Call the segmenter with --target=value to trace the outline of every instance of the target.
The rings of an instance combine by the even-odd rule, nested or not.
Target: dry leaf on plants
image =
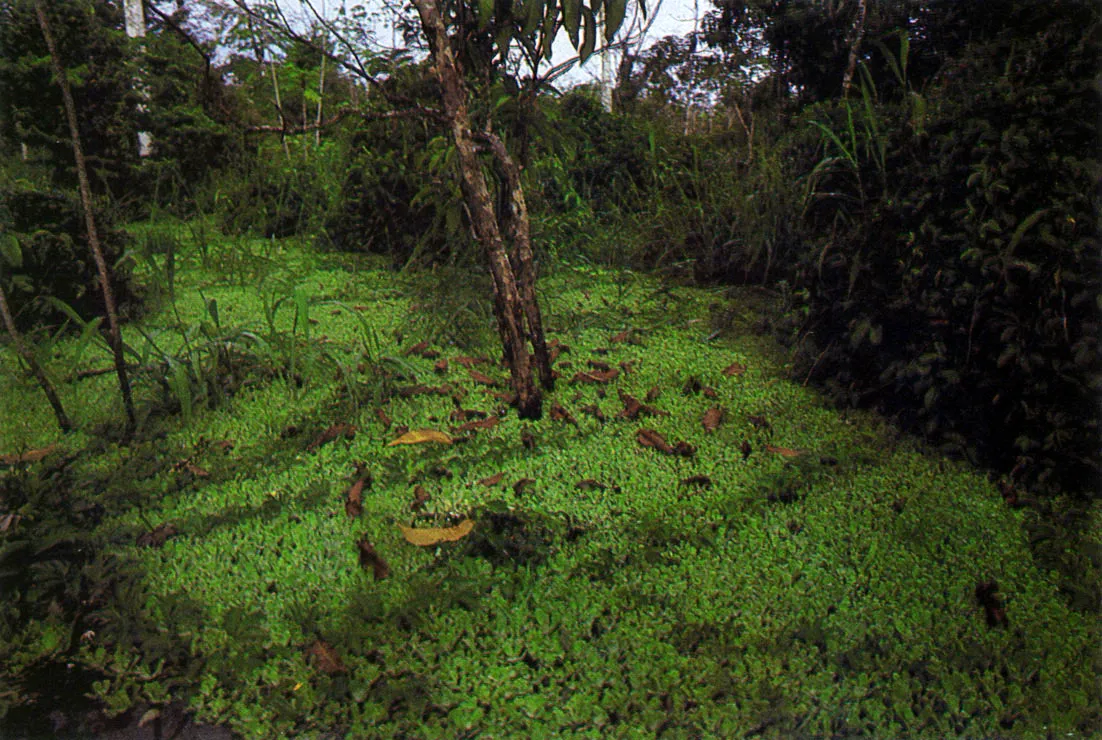
[[[446,359],[441,358],[435,362],[433,368],[436,373],[442,374],[447,373],[449,367],[448,363]]]
[[[40,461],[52,452],[58,449],[58,445],[54,444],[42,448],[18,454],[14,454],[0,455],[0,464],[9,465],[14,465],[22,463],[30,463]]]
[[[344,674],[347,670],[338,652],[331,645],[320,639],[318,639],[307,648],[307,655],[321,672],[330,675]]]
[[[738,362],[734,362],[723,370],[723,375],[729,377],[736,376],[740,376],[744,374],[746,370],[746,366]]]
[[[563,421],[578,427],[576,419],[560,404],[558,402],[554,402],[551,407],[550,412],[551,419],[557,421]]]
[[[410,356],[415,354],[420,355],[428,348],[429,344],[427,341],[422,341],[407,349],[404,353],[405,356]]]
[[[392,423],[392,420],[382,408],[376,408],[375,414],[377,418],[383,426],[384,430],[389,429]]]
[[[767,444],[764,449],[769,452],[778,454],[784,457],[797,457],[802,454],[800,451],[789,448],[776,446]]]
[[[321,446],[343,436],[350,440],[354,438],[356,427],[350,424],[344,423],[335,423],[325,430],[312,442],[306,448],[307,452],[315,450]]]
[[[469,369],[468,372],[471,378],[478,383],[489,386],[496,386],[499,384],[494,379],[474,369]]]
[[[177,531],[173,524],[169,523],[163,523],[152,530],[144,533],[137,538],[136,544],[140,547],[160,547],[171,537],[176,535]]]
[[[489,364],[489,360],[481,357],[474,357],[460,356],[452,359],[452,362],[462,365],[465,367],[470,368],[477,364]]]
[[[362,505],[362,496],[364,488],[371,480],[367,477],[359,477],[346,492],[345,501],[345,510],[347,515],[354,518],[360,516],[363,510]]]
[[[504,476],[503,471],[496,474],[479,480],[478,484],[489,487],[494,486],[501,482]]]
[[[469,421],[455,428],[454,432],[461,433],[481,429],[491,429],[500,423],[500,418],[496,416],[491,416],[481,420]]]
[[[724,419],[725,415],[725,410],[720,406],[715,406],[706,411],[702,419],[702,424],[706,432],[713,432],[717,429]]]
[[[396,439],[390,442],[387,446],[406,445],[426,443],[430,442],[442,444],[451,444],[453,440],[448,434],[439,431],[426,429],[419,429],[406,432]]]
[[[475,523],[469,519],[465,519],[453,527],[441,528],[415,528],[398,525],[405,539],[412,544],[421,547],[431,546],[443,542],[460,540],[471,532]]]
[[[712,482],[709,476],[703,475],[694,475],[681,481],[682,484],[688,486],[701,486],[709,489],[712,485]]]
[[[359,554],[359,563],[362,569],[371,569],[375,580],[381,580],[386,578],[389,574],[389,567],[385,560],[377,553],[374,547],[368,540],[366,535],[357,542],[357,546]]]
[[[607,421],[607,419],[597,404],[588,404],[579,407],[581,411],[595,418],[600,422],[603,423]]]
[[[418,511],[429,501],[431,497],[423,486],[417,485],[414,490],[414,497],[410,507],[412,511]]]

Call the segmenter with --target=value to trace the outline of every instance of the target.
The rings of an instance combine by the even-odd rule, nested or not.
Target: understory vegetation
[[[289,25],[275,1],[145,2],[147,36],[131,40],[116,0],[0,1],[0,737],[75,737],[166,725],[181,712],[236,737],[1093,737],[1102,731],[1100,430],[1102,244],[1099,239],[1100,8],[1087,0],[988,0],[972,3],[713,0],[691,35],[642,44],[631,3],[611,0],[440,3],[463,81],[471,126],[455,126],[439,64],[411,9],[396,26],[393,50],[379,46],[367,7]],[[583,57],[595,48],[597,16],[626,14],[610,107],[598,84],[566,84],[547,68],[559,27]],[[529,263],[535,292],[509,349],[502,274],[515,272],[523,291]],[[543,382],[525,417],[515,358],[530,353],[533,388],[544,333],[556,383]],[[139,156],[139,131],[155,145]]]
[[[783,353],[751,329],[761,318],[740,295],[685,287],[639,274],[563,263],[541,281],[561,380],[545,420],[522,423],[504,409],[491,319],[475,284],[466,294],[471,320],[458,323],[430,307],[441,286],[431,276],[402,278],[358,258],[319,255],[294,243],[255,241],[247,280],[235,281],[220,259],[250,248],[229,240],[208,245],[208,267],[181,225],[155,224],[134,230],[139,244],[176,244],[175,300],[165,293],[141,324],[150,370],[139,388],[146,438],[122,447],[104,433],[115,416],[106,374],[75,379],[60,386],[82,432],[63,438],[50,430],[48,407],[17,373],[5,372],[3,449],[49,451],[37,464],[12,462],[4,478],[5,504],[21,518],[3,553],[6,600],[4,658],[7,677],[75,660],[109,715],[153,712],[184,699],[200,718],[249,737],[345,733],[355,737],[670,733],[676,736],[889,734],[1039,737],[1088,731],[1098,720],[1093,648],[1099,637],[1094,616],[1072,608],[1030,552],[1024,516],[1007,508],[995,485],[966,467],[928,454],[872,415],[836,412],[816,394],[784,378]],[[76,363],[69,339],[56,344],[55,372],[92,370],[107,359],[90,351]],[[163,257],[134,270],[137,282],[153,285]],[[394,446],[409,430],[431,430],[448,436]],[[976,588],[994,580],[1000,607],[977,601]],[[19,718],[19,693],[5,699]]]

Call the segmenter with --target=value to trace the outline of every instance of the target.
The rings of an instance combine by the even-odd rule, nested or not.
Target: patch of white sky
[[[667,36],[683,36],[692,32],[695,24],[694,17],[701,18],[713,7],[708,0],[647,0],[647,17],[643,18],[636,0],[632,0],[623,25],[613,42],[624,39],[625,34],[638,40],[630,46],[635,52]],[[343,3],[347,18],[355,6],[360,6],[368,19],[370,34],[379,48],[403,48],[401,34],[395,30],[393,18],[401,5],[391,0],[375,0],[365,3]],[[279,0],[279,5],[288,21],[301,28],[308,26],[315,11],[330,20],[336,18],[343,4],[337,0]],[[575,64],[555,82],[560,87],[599,82],[601,70],[601,53],[608,53],[614,75],[620,58],[620,49],[614,48],[606,52],[599,51],[591,56],[584,65]],[[560,32],[555,42],[550,63],[546,63],[541,71],[578,57],[565,32]],[[645,27],[646,31],[640,38],[639,31]]]

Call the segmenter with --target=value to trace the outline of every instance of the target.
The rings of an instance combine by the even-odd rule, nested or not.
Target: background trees
[[[397,23],[405,38],[396,50],[378,44],[368,10],[291,22],[271,3],[146,3],[148,109],[139,115],[120,2],[74,0],[56,5],[59,53],[69,71],[98,210],[107,221],[167,209],[182,216],[202,214],[225,230],[309,236],[326,248],[383,252],[398,266],[477,262],[476,213],[493,218],[506,246],[524,241],[512,188],[519,183],[531,221],[531,256],[545,270],[568,258],[659,269],[684,279],[761,284],[777,292],[786,313],[770,327],[791,343],[797,373],[848,403],[876,406],[933,441],[993,466],[1025,484],[1090,489],[1097,473],[1098,336],[1096,203],[1097,9],[1086,1],[968,3],[722,0],[709,9],[698,32],[624,55],[613,116],[602,110],[595,90],[584,85],[568,93],[548,59],[555,34],[564,33],[582,56],[598,48],[602,7],[614,21],[627,6],[574,3],[444,3],[437,7],[445,31],[425,41],[412,6]],[[50,87],[44,48],[27,2],[2,3],[0,146],[4,157],[4,224],[23,244],[26,265],[42,252],[44,222],[58,244],[83,240],[79,221],[35,215],[70,207],[76,182],[57,91]],[[51,292],[79,300],[32,269],[28,291],[6,283],[16,324],[58,321],[34,296]],[[457,129],[443,105],[440,61],[425,55],[450,48],[470,121]],[[139,129],[153,132],[158,150],[142,164],[132,144]],[[487,203],[474,209],[469,187],[482,176]],[[122,255],[125,242],[118,235],[105,238],[107,252]],[[74,266],[65,281],[87,280],[88,265]],[[455,131],[471,134],[462,157]]]

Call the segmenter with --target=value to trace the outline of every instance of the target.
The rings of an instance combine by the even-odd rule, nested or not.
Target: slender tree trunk
[[[136,420],[131,391],[124,358],[121,334],[110,278],[110,273],[100,245],[93,210],[92,196],[84,157],[80,141],[76,110],[66,74],[57,51],[44,8],[44,0],[35,0],[35,7],[40,27],[47,45],[58,84],[61,90],[72,143],[88,240],[96,264],[107,315],[109,340],[114,356],[115,367],[124,404],[127,419],[125,435],[131,436],[136,426]]]
[[[319,77],[319,89],[318,93],[319,97],[317,106],[315,138],[315,146],[320,148],[321,138],[321,125],[323,118],[323,101],[325,85],[326,65],[327,58],[324,53],[321,58]]]
[[[541,313],[535,291],[536,276],[534,255],[531,247],[530,224],[520,174],[520,169],[499,137],[487,131],[486,136],[504,175],[505,186],[508,192],[509,211],[505,229],[514,249],[509,258],[518,282],[518,287],[527,322],[528,338],[532,345],[537,370],[543,387],[547,390],[553,390],[554,382],[549,352],[543,331]]]
[[[66,414],[50,380],[36,359],[33,352],[27,347],[16,327],[8,304],[2,283],[0,283],[0,316],[17,352],[25,361],[47,398],[55,414],[60,429],[64,432],[69,432],[72,428],[70,421]]]
[[[843,86],[843,97],[848,97],[853,84],[859,50],[865,31],[865,21],[867,9],[866,0],[858,0],[858,9],[852,35],[847,67],[844,75]]]
[[[133,39],[144,39],[146,32],[146,27],[142,0],[125,0],[125,25],[127,36]],[[144,62],[139,62],[133,81],[135,89],[140,99],[135,111],[140,115],[146,111],[146,103],[149,97],[149,91],[144,80]],[[138,141],[139,157],[149,157],[153,151],[153,138],[151,133],[147,131],[138,131]],[[139,59],[144,58],[144,43],[140,43],[138,53]]]
[[[542,410],[542,397],[533,380],[530,355],[526,343],[525,320],[533,314],[526,309],[495,213],[471,129],[468,105],[468,91],[449,41],[445,24],[437,0],[413,0],[432,53],[437,77],[442,89],[444,106],[459,157],[462,188],[478,241],[486,251],[494,283],[496,315],[520,418],[539,418]],[[534,291],[530,294],[534,304]]]

